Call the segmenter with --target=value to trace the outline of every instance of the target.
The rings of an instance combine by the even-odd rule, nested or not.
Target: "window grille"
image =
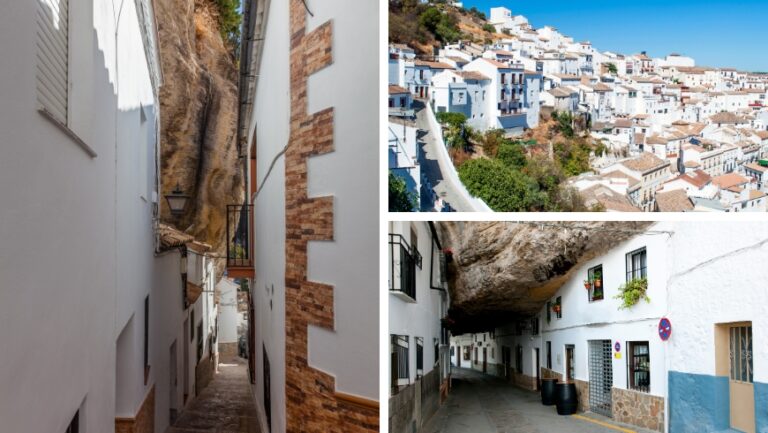
[[[588,270],[588,280],[591,286],[589,290],[589,301],[591,302],[601,300],[604,298],[603,285],[604,282],[603,277],[603,270],[602,265],[598,265]],[[594,281],[599,278],[600,282],[598,284]]]
[[[437,365],[439,361],[439,348],[440,350],[439,344],[439,340],[436,338],[433,339],[434,353],[434,365]]]
[[[404,380],[408,383],[410,377],[409,372],[409,336],[391,334],[391,376],[393,393],[397,392],[399,381]]]
[[[612,353],[611,340],[589,340],[589,405],[591,411],[608,417],[612,417],[612,399],[611,392],[613,383],[612,366]]]
[[[416,379],[423,377],[423,338],[419,337],[415,337],[416,349]]]
[[[739,326],[730,328],[730,377],[732,380],[750,383],[753,383],[753,365],[752,326]]]
[[[642,248],[626,254],[626,270],[627,272],[626,281],[630,281],[634,279],[638,279],[647,277],[647,267],[646,248]]]
[[[649,342],[628,342],[628,350],[629,356],[628,361],[628,388],[643,392],[650,392],[650,367]]]

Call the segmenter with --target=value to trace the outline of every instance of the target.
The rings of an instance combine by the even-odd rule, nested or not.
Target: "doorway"
[[[511,348],[507,346],[502,346],[502,360],[504,368],[504,374],[505,378],[509,380],[511,377]]]
[[[183,368],[183,404],[186,404],[189,394],[189,349],[186,343],[190,340],[189,323],[189,318],[186,318],[183,325],[184,333],[184,337],[182,346]]]
[[[535,385],[535,389],[536,391],[540,390],[541,383],[540,370],[540,349],[538,348],[534,348],[534,352],[533,355],[534,357],[535,373],[536,380]]]
[[[175,423],[178,414],[177,399],[177,387],[178,383],[177,366],[177,351],[176,340],[174,340],[169,349],[169,401],[169,417],[171,425]]]
[[[611,340],[589,340],[589,405],[591,411],[608,417],[612,417],[612,397],[611,392],[613,380],[612,367],[612,353]]]
[[[716,325],[715,340],[716,364],[716,375],[721,376],[727,376],[729,380],[730,424],[731,428],[747,433],[755,433],[755,409],[753,375],[753,355],[752,322],[738,322]]]
[[[482,372],[485,373],[487,372],[487,348],[484,347],[483,350],[483,357]]]

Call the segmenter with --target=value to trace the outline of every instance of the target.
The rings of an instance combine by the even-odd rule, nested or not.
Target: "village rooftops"
[[[558,87],[548,90],[551,95],[557,98],[569,97],[578,93],[577,91],[567,86],[562,87]]]
[[[475,71],[454,71],[455,74],[460,76],[466,80],[477,80],[481,81],[486,80],[490,80],[490,78],[479,72]]]
[[[405,94],[409,93],[409,91],[401,86],[395,85],[390,84],[388,87],[388,92],[390,95],[397,94]]]
[[[728,189],[735,186],[746,185],[750,180],[736,173],[728,173],[712,178],[712,183],[716,185],[722,189]]]
[[[455,68],[451,65],[445,63],[420,60],[414,60],[414,65],[417,66],[424,66],[428,67],[432,69],[453,69]]]
[[[712,177],[708,174],[702,170],[698,169],[680,175],[673,180],[681,180],[686,182],[690,184],[698,189],[700,189],[712,182]]]
[[[709,118],[712,123],[721,124],[743,124],[748,122],[742,118],[734,113],[725,111],[727,112],[721,112],[711,116]]]
[[[744,165],[745,168],[761,173],[763,173],[768,172],[768,167],[765,167],[760,165],[756,163],[749,163]]]
[[[621,164],[627,168],[644,174],[650,172],[663,168],[670,165],[670,162],[659,158],[653,154],[648,152],[645,152],[634,158],[622,161]]]
[[[481,58],[481,60],[483,60],[489,63],[499,69],[516,69],[523,70],[524,66],[521,64],[514,64],[514,65],[506,63],[501,62],[496,60],[485,58]]]
[[[602,184],[598,184],[579,192],[584,201],[585,205],[592,207],[598,204],[602,205],[606,211],[623,212],[640,212],[640,209],[632,205],[628,198],[624,195],[617,192]]]
[[[695,207],[687,195],[686,191],[682,189],[677,189],[667,192],[658,192],[655,197],[657,207],[660,212],[688,212],[693,210]]]
[[[658,135],[652,135],[648,137],[647,136],[646,144],[657,145],[664,145],[668,144],[669,140],[665,138]]]

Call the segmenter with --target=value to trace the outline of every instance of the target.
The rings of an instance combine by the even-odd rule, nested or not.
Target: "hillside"
[[[389,42],[406,44],[414,48],[419,55],[433,55],[434,49],[457,41],[474,42],[483,44],[503,38],[505,35],[494,31],[493,27],[489,25],[484,14],[475,8],[468,9],[460,8],[440,3],[429,5],[420,3],[416,0],[390,0],[389,7]]]

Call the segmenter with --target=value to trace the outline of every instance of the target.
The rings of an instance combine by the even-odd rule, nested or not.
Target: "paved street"
[[[254,402],[250,393],[247,367],[244,360],[240,358],[222,360],[219,366],[219,372],[208,386],[182,414],[173,427],[169,428],[165,433],[260,433]]]
[[[422,157],[420,161],[422,173],[426,176],[437,196],[448,202],[457,212],[471,212],[473,209],[463,196],[455,188],[452,183],[448,182],[444,177],[442,173],[449,168],[443,166],[437,156],[437,143],[433,131],[430,130],[424,104],[424,101],[414,100],[413,107],[416,111],[416,121],[417,127],[421,130],[418,135],[420,151]],[[433,203],[427,196],[421,203],[422,210],[431,210]]]
[[[577,416],[558,416],[555,407],[542,405],[539,394],[519,389],[499,379],[470,370],[453,368],[453,388],[447,400],[433,417],[424,426],[422,433],[610,433],[621,432],[652,433],[646,430],[614,423],[607,418],[592,414],[581,414]]]

